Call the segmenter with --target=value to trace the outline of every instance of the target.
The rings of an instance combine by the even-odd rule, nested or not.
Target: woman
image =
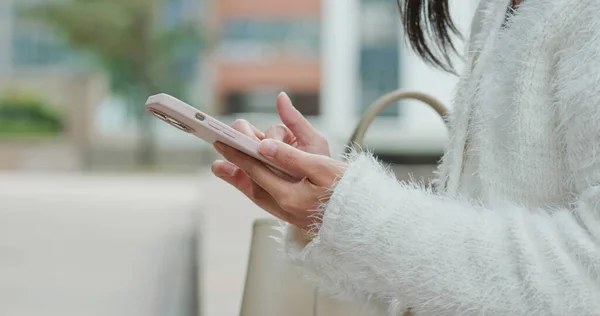
[[[435,192],[415,182],[401,183],[369,154],[353,153],[343,163],[329,157],[326,141],[294,109],[284,94],[278,98],[278,109],[286,128],[273,127],[263,135],[244,122],[237,122],[236,128],[261,139],[261,153],[280,166],[304,179],[294,184],[282,180],[257,161],[221,144],[216,146],[229,162],[214,162],[214,173],[234,186],[267,211],[289,223],[284,229],[284,247],[288,257],[321,287],[331,293],[381,306],[391,315],[410,307],[419,315],[600,315],[600,20],[595,16],[600,10],[600,0],[525,0],[511,8],[509,0],[484,0],[479,10],[480,19],[466,57],[474,62],[461,79],[450,119],[450,138],[438,171]],[[450,71],[447,55],[453,49],[449,36],[454,29],[444,0],[407,0],[402,4],[404,20],[410,42],[422,57]],[[430,46],[424,35],[430,29],[439,49]]]

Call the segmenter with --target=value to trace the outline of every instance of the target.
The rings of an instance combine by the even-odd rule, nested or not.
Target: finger
[[[297,138],[300,144],[306,144],[310,143],[311,139],[315,137],[320,137],[319,133],[293,105],[291,100],[285,92],[281,92],[277,98],[277,110],[281,120]]]
[[[233,148],[224,144],[217,142],[215,145],[221,153],[223,157],[245,172],[249,177],[261,187],[273,196],[276,200],[282,196],[289,193],[291,188],[290,185],[291,183],[278,176],[269,169],[264,163]]]
[[[228,178],[235,177],[238,172],[239,172],[239,168],[233,164],[230,163],[225,161],[217,160],[211,165],[211,169],[214,174],[218,177],[223,178]]]
[[[215,175],[233,186],[257,204],[262,207],[265,206],[272,206],[270,202],[275,202],[272,198],[269,200],[261,196],[261,199],[256,198],[256,194],[259,188],[255,188],[255,185],[249,177],[232,163],[225,161],[217,160],[212,164],[211,169]],[[228,170],[235,170],[235,172],[231,172]]]
[[[342,165],[329,157],[307,153],[284,143],[269,139],[264,139],[259,146],[259,152],[282,170],[285,170],[294,175],[299,175],[303,177],[308,177],[310,181],[318,185],[330,186],[342,169]]]
[[[259,141],[265,138],[265,134],[263,133],[257,128],[251,124],[247,121],[242,119],[236,119],[232,125],[232,128],[247,136]]]
[[[273,139],[279,141],[289,144],[294,146],[297,140],[294,134],[284,125],[280,124],[268,127],[270,128],[265,132],[265,138]]]
[[[252,181],[248,175],[243,172],[233,164],[229,162],[217,160],[212,164],[211,169],[215,175],[234,187],[242,193],[258,206],[279,219],[289,222],[295,221],[295,216],[283,210],[271,195],[270,195],[261,187]]]

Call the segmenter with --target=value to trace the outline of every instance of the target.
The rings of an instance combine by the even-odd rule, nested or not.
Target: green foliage
[[[22,16],[32,21],[42,22],[56,30],[75,49],[91,56],[110,76],[113,90],[131,103],[134,109],[140,109],[147,96],[154,93],[164,92],[182,96],[191,76],[182,65],[187,61],[193,60],[199,55],[200,35],[194,23],[180,23],[174,26],[170,26],[163,22],[160,16],[166,0],[64,0],[62,1],[46,1],[26,9],[22,12]],[[133,111],[141,115],[144,111]]]
[[[22,17],[33,23],[42,23],[49,26],[63,36],[67,43],[77,51],[91,57],[110,76],[113,91],[123,97],[130,111],[137,119],[141,134],[137,156],[138,162],[145,165],[154,165],[154,143],[151,116],[145,113],[143,104],[149,95],[162,92],[180,96],[184,95],[193,73],[193,65],[199,54],[201,39],[196,23],[179,22],[169,26],[162,18],[167,0],[56,0],[45,1],[23,10]]]
[[[52,106],[43,100],[30,94],[24,94],[12,93],[4,96],[0,97],[0,135],[18,136],[36,134],[59,134],[63,129],[63,123],[59,114]]]

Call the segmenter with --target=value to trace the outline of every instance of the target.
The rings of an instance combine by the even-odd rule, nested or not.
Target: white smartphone
[[[145,106],[147,111],[159,119],[185,132],[193,135],[211,144],[218,141],[234,148],[264,163],[279,176],[288,180],[295,180],[299,177],[294,177],[293,174],[278,167],[261,155],[258,150],[259,142],[243,134],[212,117],[202,112],[182,101],[174,97],[167,94],[157,94],[149,97],[146,102]]]

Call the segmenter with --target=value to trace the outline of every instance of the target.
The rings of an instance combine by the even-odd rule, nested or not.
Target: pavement
[[[103,242],[118,239],[118,233],[128,239],[135,235],[138,240],[131,242],[130,249],[135,249],[138,242],[147,258],[160,260],[160,252],[156,258],[146,250],[157,242],[185,225],[182,220],[189,219],[189,210],[178,209],[191,207],[200,211],[199,223],[202,243],[200,249],[202,315],[211,316],[239,315],[249,249],[252,224],[255,218],[268,216],[227,184],[216,178],[206,168],[193,175],[149,175],[46,173],[35,172],[17,173],[0,173],[0,212],[5,222],[0,224],[4,232],[0,232],[0,236],[11,239],[4,243],[0,242],[0,249],[11,249],[24,246],[36,259],[32,262],[28,259],[22,263],[14,262],[8,269],[14,272],[0,271],[0,290],[10,282],[21,282],[29,277],[39,265],[34,262],[50,262],[55,275],[44,275],[38,280],[26,280],[24,286],[40,293],[51,293],[54,286],[57,291],[72,291],[64,286],[79,286],[82,282],[75,280],[66,285],[56,280],[56,272],[73,277],[72,270],[80,268],[82,253],[86,253],[85,263],[99,257],[98,251],[110,253],[111,249],[89,250],[90,246],[79,246],[73,241],[90,229],[94,230],[93,243],[98,239],[103,240],[102,247],[112,248]],[[141,284],[140,279],[132,279],[116,267],[117,275],[108,275],[100,280],[104,289],[109,289],[111,282],[124,286],[127,278]],[[56,256],[57,251],[63,256],[76,258],[68,268],[45,256]],[[14,209],[25,210],[31,215],[20,215],[13,213]],[[147,211],[152,214],[152,219],[138,220]],[[111,227],[111,232],[102,232],[99,227]],[[67,250],[64,247],[77,248],[77,254]],[[148,241],[140,240],[144,236],[154,236]],[[132,291],[145,291],[137,285]],[[165,209],[172,209],[173,215],[169,216]],[[145,265],[138,260],[129,264]],[[122,260],[129,260],[129,255],[123,254]],[[136,229],[135,234],[127,234],[131,229]],[[1,254],[5,259],[12,254]],[[157,228],[162,237],[156,236]],[[122,221],[114,225],[111,221]],[[30,293],[27,297],[38,295]]]
[[[45,197],[49,199],[58,194],[69,193],[69,200],[65,200],[62,207],[71,214],[81,214],[81,205],[91,198],[101,196],[109,197],[125,208],[140,208],[139,196],[153,197],[152,203],[171,203],[177,201],[172,207],[184,205],[196,207],[200,211],[201,245],[202,315],[211,316],[228,316],[239,315],[248,258],[252,225],[255,219],[270,216],[251,203],[241,194],[224,182],[213,176],[206,167],[197,173],[189,175],[150,175],[94,174],[90,175],[73,173],[61,174],[32,172],[28,173],[0,173],[0,202],[2,195],[11,197],[13,201],[20,201],[34,198],[39,199]],[[430,171],[430,167],[422,169],[421,174],[427,175]],[[2,209],[10,209],[10,205],[0,203]]]

